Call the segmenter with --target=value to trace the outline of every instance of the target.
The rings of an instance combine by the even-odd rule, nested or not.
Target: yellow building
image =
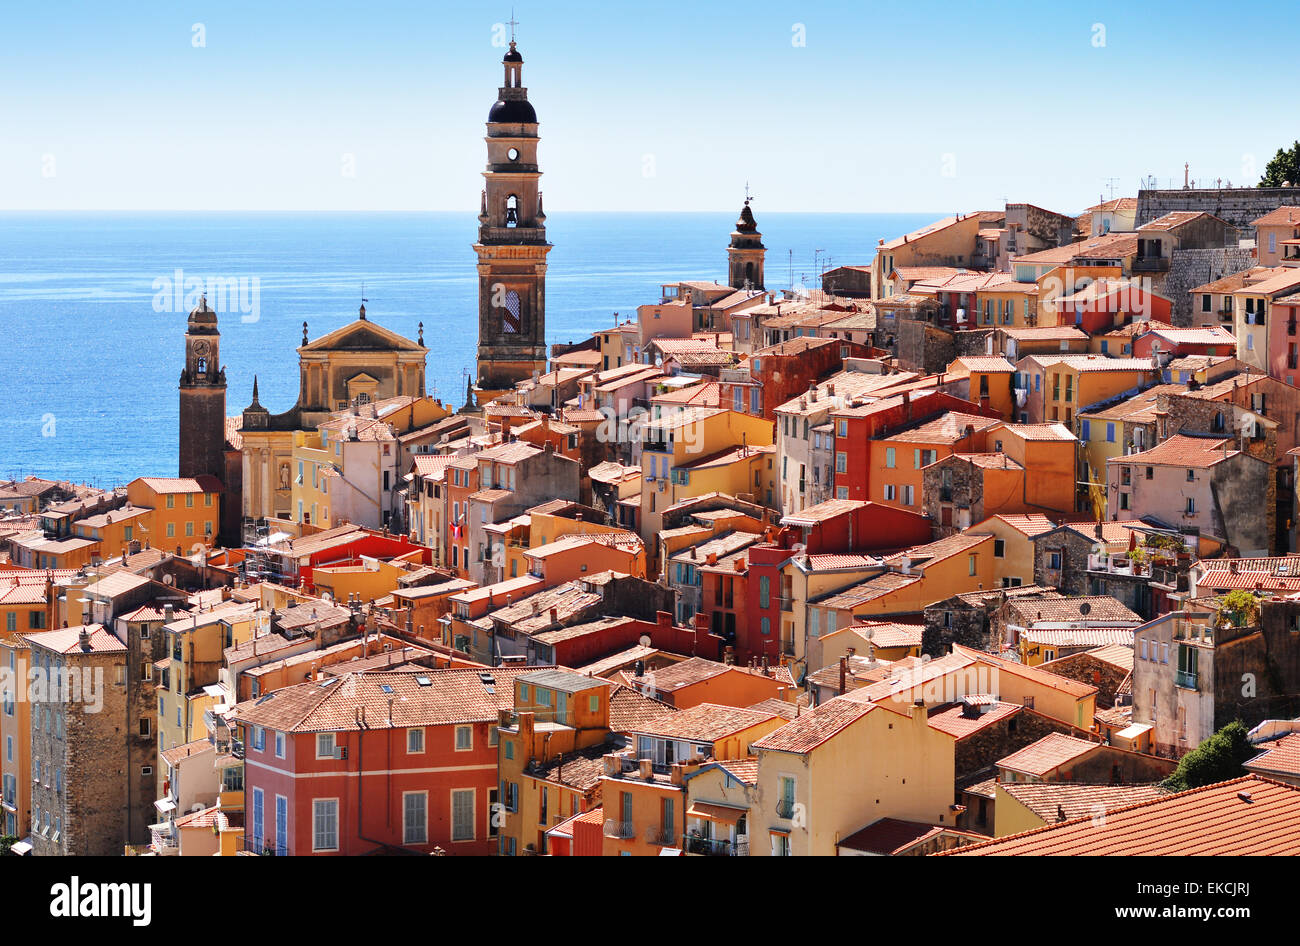
[[[498,773],[503,794],[494,818],[502,854],[545,853],[545,831],[558,823],[599,803],[598,789],[603,768],[600,758],[613,747],[605,742],[609,735],[611,682],[562,669],[536,669],[513,677],[515,710],[502,713],[497,727]]]
[[[369,602],[387,595],[399,588],[399,580],[410,573],[402,564],[402,558],[389,561],[362,556],[362,564],[356,565],[319,567],[312,570],[312,582],[318,595],[328,594],[336,602],[347,602],[353,594],[359,595],[362,602]],[[411,555],[418,557],[418,552]]]
[[[829,700],[753,744],[758,758],[758,773],[749,822],[750,856],[835,856],[838,842],[882,817],[954,827],[954,737],[929,726],[925,706],[902,703],[878,705],[856,699],[863,690]]]
[[[208,731],[203,714],[225,700],[219,684],[225,649],[252,639],[258,617],[256,603],[223,605],[209,612],[189,614],[164,626],[171,654],[155,665],[155,691],[158,698],[158,746],[162,768],[162,751],[207,737]]]
[[[213,477],[204,476],[196,478],[166,478],[140,477],[128,484],[127,495],[130,506],[150,509],[153,514],[134,520],[132,536],[160,550],[188,554],[200,547],[211,547],[215,541],[220,521],[220,483]],[[118,548],[109,548],[112,554],[117,554]]]
[[[1031,355],[1021,359],[1017,366],[1022,385],[1026,391],[1026,405],[1022,410],[1028,423],[1062,422],[1073,431],[1075,415],[1094,405],[1116,398],[1126,392],[1137,392],[1155,382],[1156,374],[1150,359],[1111,358],[1098,354],[1082,355]]]
[[[972,534],[985,534],[993,536],[993,586],[1016,587],[1034,584],[1034,550],[1033,537],[1056,528],[1055,524],[1043,514],[1001,514],[992,516],[972,526],[966,531]]]
[[[78,520],[73,523],[73,533],[79,537],[99,541],[102,557],[114,557],[131,548],[132,544],[138,542],[142,548],[151,528],[154,510],[129,504],[123,507]]]
[[[689,408],[679,413],[647,422],[641,430],[642,451],[641,534],[652,551],[663,520],[662,511],[680,501],[716,491],[771,506],[776,495],[774,423],[761,417],[718,408]]]

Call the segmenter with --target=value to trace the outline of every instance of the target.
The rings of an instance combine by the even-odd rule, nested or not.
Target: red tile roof
[[[1300,789],[1257,776],[1248,776],[1108,811],[1104,820],[1086,816],[947,852],[943,856],[1020,855],[1110,855],[1217,856],[1300,855]]]
[[[997,761],[997,767],[1018,773],[1040,777],[1094,752],[1099,748],[1099,744],[1060,733],[1051,733],[1037,741]]]
[[[126,652],[127,648],[116,636],[104,629],[103,625],[94,624],[64,628],[43,632],[26,634],[26,639],[32,644],[66,655],[82,653],[83,649],[80,634],[83,628],[89,633],[89,651],[97,654]]]
[[[875,708],[872,704],[857,703],[837,698],[832,699],[791,721],[753,744],[754,750],[772,750],[803,754],[811,751],[841,732],[851,724]]]
[[[971,712],[965,703],[958,702],[942,708],[930,715],[927,720],[930,727],[950,735],[959,740],[981,731],[1019,713],[1024,707],[1020,704],[995,701],[990,701],[990,708],[978,713]]]
[[[1294,732],[1275,740],[1259,744],[1257,748],[1265,751],[1243,764],[1248,771],[1264,775],[1275,775],[1293,778],[1300,777],[1300,733]]]

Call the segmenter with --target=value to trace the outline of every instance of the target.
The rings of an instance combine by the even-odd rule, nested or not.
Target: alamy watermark
[[[188,314],[206,297],[208,306],[216,313],[239,314],[242,323],[254,323],[260,320],[260,278],[255,276],[188,276],[179,267],[169,276],[157,276],[152,283],[154,294],[152,305],[154,312]]]

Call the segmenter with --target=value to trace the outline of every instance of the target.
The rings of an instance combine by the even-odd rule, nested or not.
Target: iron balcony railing
[[[1175,683],[1178,687],[1195,690],[1198,688],[1198,673],[1193,671],[1177,670],[1175,677]]]

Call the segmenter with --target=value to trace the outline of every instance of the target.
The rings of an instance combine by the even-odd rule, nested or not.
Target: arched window
[[[507,198],[506,205],[506,214],[505,225],[512,228],[518,226],[518,209],[519,201],[517,195],[512,194]]]
[[[1222,432],[1225,428],[1225,421],[1223,412],[1221,411],[1215,413],[1213,421],[1213,432]]]
[[[752,287],[753,285],[754,266],[753,262],[747,262],[745,265],[745,281],[747,286]]]
[[[196,362],[197,373],[202,375],[207,373],[207,362],[206,357],[199,357]]]
[[[502,315],[501,331],[506,334],[521,334],[523,330],[521,300],[516,290],[508,290],[505,294]]]

